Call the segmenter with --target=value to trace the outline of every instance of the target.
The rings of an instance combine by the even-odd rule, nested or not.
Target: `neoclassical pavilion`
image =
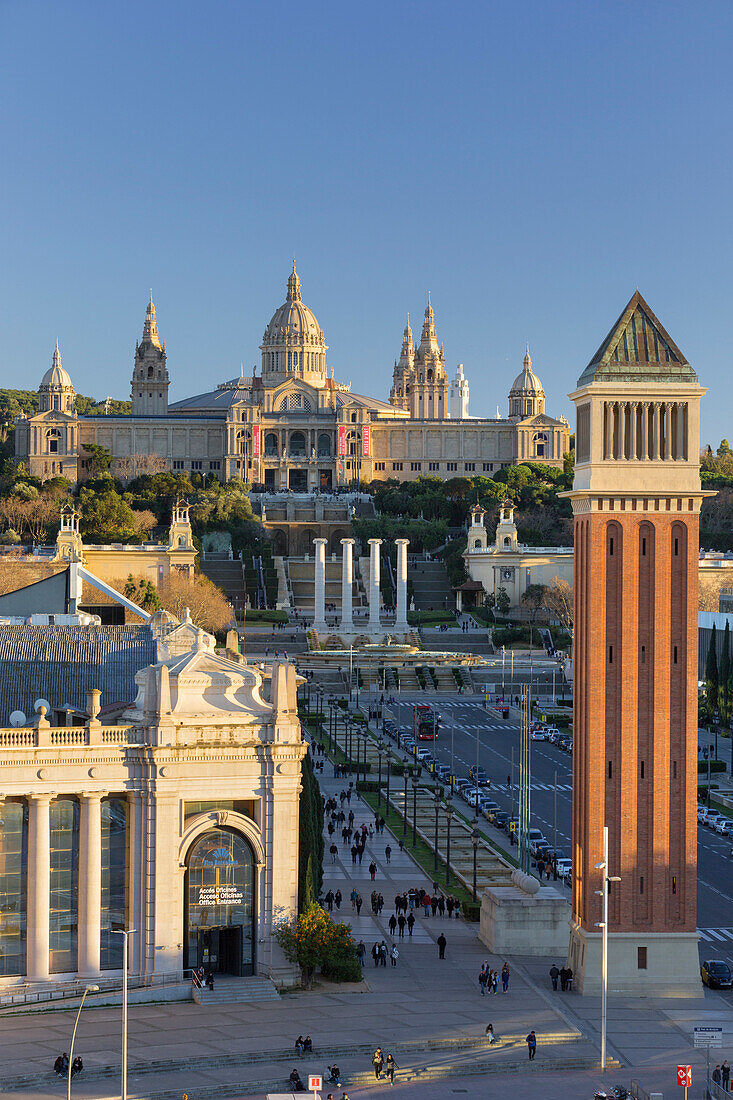
[[[0,729],[1,806],[0,829],[0,984],[114,976],[121,969],[122,945],[117,929],[132,928],[130,973],[145,984],[193,967],[241,975],[261,974],[287,985],[296,977],[271,936],[274,921],[291,916],[297,908],[300,769],[305,751],[297,715],[295,669],[284,662],[274,666],[268,701],[260,670],[215,654],[211,637],[186,620],[161,640],[157,662],[137,673],[137,697],[117,725],[104,725],[99,716],[99,692],[89,692],[85,725],[52,728],[41,704],[34,726]]]

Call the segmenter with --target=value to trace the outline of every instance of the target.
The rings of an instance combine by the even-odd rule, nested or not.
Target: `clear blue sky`
[[[703,440],[730,436],[730,360],[732,171],[733,4],[607,0],[509,3],[345,3],[33,2],[2,0],[0,7],[1,90],[0,385],[36,388],[57,338],[78,392],[128,397],[133,352],[152,285],[176,398],[199,392],[259,361],[258,346],[267,321],[282,300],[293,255],[303,282],[303,295],[323,326],[337,377],[386,400],[407,309],[418,329],[429,288],[451,373],[462,360],[471,385],[471,413],[492,416],[519,368],[527,339],[552,412],[570,411],[566,394],[637,285],[711,390],[704,403]]]

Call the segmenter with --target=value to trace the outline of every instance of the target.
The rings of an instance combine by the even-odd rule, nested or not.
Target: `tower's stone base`
[[[652,996],[702,996],[697,933],[611,933],[608,942],[608,992]],[[602,932],[587,932],[578,924],[572,922],[568,955],[568,963],[574,974],[574,989],[582,994],[594,995],[601,993]],[[639,968],[639,948],[646,948],[646,968]]]
[[[561,959],[565,951],[570,910],[567,900],[555,887],[544,887],[531,894],[517,885],[512,886],[488,887],[483,892],[481,906],[479,938],[495,955],[557,956]]]

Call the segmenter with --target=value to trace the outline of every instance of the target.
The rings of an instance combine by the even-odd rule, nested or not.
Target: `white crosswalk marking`
[[[707,929],[708,934],[718,940],[725,942],[725,937],[716,930],[712,929]]]
[[[725,928],[718,930],[728,939],[733,940],[733,929],[729,928]]]
[[[733,940],[733,929],[732,927],[714,929],[710,928],[697,929],[698,933],[703,940],[711,943],[716,941],[726,943]]]

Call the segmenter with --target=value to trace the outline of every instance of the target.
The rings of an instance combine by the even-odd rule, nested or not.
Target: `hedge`
[[[283,610],[261,610],[255,609],[253,610],[247,610],[245,616],[245,623],[263,622],[272,623],[285,623],[289,621],[287,612]]]
[[[724,761],[718,760],[706,761],[708,760],[698,760],[698,774],[708,774],[708,765],[711,773],[722,772],[726,771],[726,765]]]
[[[319,898],[323,880],[324,839],[323,835],[324,817],[323,802],[318,781],[314,772],[310,758],[307,754],[302,761],[299,825],[299,849],[298,904],[300,912],[304,909],[308,902]]]

